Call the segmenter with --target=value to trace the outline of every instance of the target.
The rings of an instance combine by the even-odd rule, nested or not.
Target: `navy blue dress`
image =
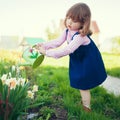
[[[92,39],[91,39],[89,35],[88,38],[90,39],[90,43],[87,45],[82,45],[72,53],[68,56],[70,56],[69,68],[69,72],[70,82],[71,87],[78,89],[85,90],[93,88],[99,85],[103,82],[104,82],[107,76],[104,65],[100,52],[95,44]],[[72,38],[77,34],[79,34],[78,32],[74,34]]]

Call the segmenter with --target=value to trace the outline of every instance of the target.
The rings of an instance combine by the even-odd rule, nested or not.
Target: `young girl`
[[[98,49],[91,38],[90,39],[91,32],[90,30],[91,14],[89,7],[84,3],[78,3],[74,5],[68,10],[68,11],[64,22],[66,27],[66,30],[64,30],[62,35],[58,38],[55,40],[54,40],[44,43],[36,45],[40,52],[41,53],[48,57],[59,58],[64,56],[69,55],[70,59],[69,64],[69,74],[71,88],[72,87],[80,90],[80,92],[82,99],[82,103],[84,110],[89,112],[91,111],[90,104],[91,97],[90,93],[90,89],[95,87],[101,84],[106,78],[107,77],[103,61],[100,53]],[[56,48],[63,44],[66,40],[68,44],[63,48],[57,49],[53,49]]]

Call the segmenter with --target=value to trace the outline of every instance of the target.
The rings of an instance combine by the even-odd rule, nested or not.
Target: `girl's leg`
[[[82,102],[84,110],[91,112],[89,111],[91,111],[90,106],[91,97],[90,90],[80,90],[80,93],[82,98]]]

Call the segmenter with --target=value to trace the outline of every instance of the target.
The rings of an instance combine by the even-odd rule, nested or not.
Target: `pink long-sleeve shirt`
[[[72,53],[81,45],[86,45],[90,43],[90,41],[88,37],[86,36],[83,37],[79,34],[74,36],[73,39],[74,40],[71,40],[72,36],[78,31],[72,31],[68,30],[68,33],[66,37],[66,30],[64,30],[64,31],[60,37],[54,40],[52,40],[48,42],[43,43],[43,47],[45,48],[46,52],[46,56],[56,58],[56,59],[70,54],[71,53]],[[53,49],[56,48],[62,45],[66,40],[68,44],[65,46],[59,49]]]

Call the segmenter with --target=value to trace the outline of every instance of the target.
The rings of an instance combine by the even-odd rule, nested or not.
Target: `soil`
[[[61,106],[55,105],[51,105],[49,106],[45,106],[43,107],[47,109],[48,108],[49,108],[53,110],[55,111],[52,113],[50,113],[50,117],[49,120],[67,120],[67,110],[66,110]],[[46,116],[42,113],[39,111],[43,108],[36,107],[38,108],[29,109],[28,112],[29,113],[38,113],[37,118],[41,118],[40,117],[44,119],[46,119],[47,116]],[[27,120],[32,120],[33,118],[29,119]],[[35,116],[35,118],[36,118],[36,117]]]
[[[58,107],[54,107],[55,113],[56,114],[49,119],[51,120],[67,120],[67,111],[65,109]]]
[[[37,118],[36,119],[40,118],[45,119],[46,119],[46,118],[49,112],[50,115],[49,120],[67,120],[67,115],[68,115],[67,111],[63,106],[62,97],[60,96],[53,96],[53,103],[52,103],[48,105],[45,104],[41,106],[39,106],[35,108],[33,108],[28,110],[28,113],[38,113]],[[33,119],[29,119],[27,120],[31,120]]]

